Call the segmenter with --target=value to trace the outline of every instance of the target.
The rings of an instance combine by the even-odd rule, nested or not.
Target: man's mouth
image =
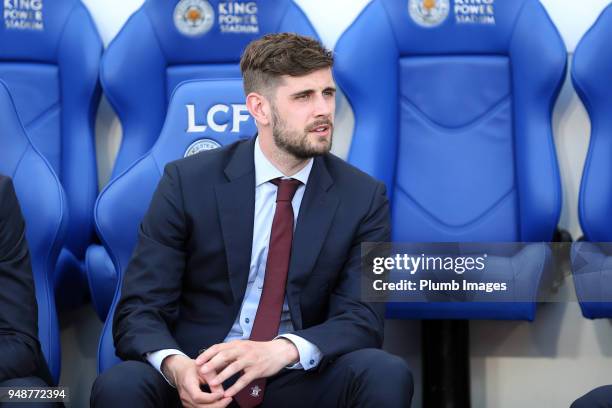
[[[321,136],[326,136],[330,133],[331,127],[331,125],[327,124],[324,124],[317,126],[310,129],[309,132]]]

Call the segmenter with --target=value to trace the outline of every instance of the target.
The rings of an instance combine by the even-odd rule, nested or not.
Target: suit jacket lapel
[[[245,294],[250,266],[253,234],[255,195],[255,176],[253,151],[255,138],[238,145],[225,170],[225,174],[229,182],[215,187],[222,232],[225,245],[230,284],[235,303],[239,308]]]
[[[336,192],[332,190],[333,180],[329,174],[323,158],[316,156],[300,207],[297,223],[293,238],[291,258],[287,284],[287,295],[293,322],[296,330],[302,329],[302,321],[300,307],[300,289],[305,283],[318,257],[340,201]]]

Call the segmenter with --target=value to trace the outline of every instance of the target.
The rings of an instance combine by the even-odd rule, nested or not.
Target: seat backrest
[[[291,0],[235,2],[223,0],[147,0],[139,10],[134,13],[107,49],[103,58],[100,75],[104,92],[122,123],[123,137],[113,172],[113,177],[119,174],[149,150],[159,135],[165,115],[169,98],[177,84],[188,79],[240,78],[239,61],[243,50],[249,42],[267,33],[288,31],[316,37],[316,33],[299,7]]]
[[[0,151],[0,173],[10,176],[13,180],[26,223],[26,235],[31,255],[38,310],[38,326],[40,343],[54,380],[58,382],[60,371],[60,340],[53,287],[53,273],[65,233],[67,216],[66,201],[61,185],[50,164],[33,145],[26,135],[9,92],[6,84],[0,80]]]
[[[123,173],[110,182],[102,192],[96,204],[95,217],[98,233],[115,266],[120,283],[136,243],[138,227],[148,207],[155,189],[163,173],[164,166],[171,161],[206,150],[229,144],[243,138],[252,137],[256,132],[255,123],[246,109],[241,79],[218,80],[190,80],[179,85],[173,93],[164,125],[158,140],[150,151]],[[112,319],[120,291],[120,284],[118,286],[100,338],[99,357],[99,372],[103,371],[117,362],[112,337]]]
[[[574,87],[589,115],[591,126],[589,147],[585,161],[579,195],[579,219],[586,242],[577,242],[572,245],[572,269],[576,291],[583,315],[588,318],[610,318],[612,314],[612,298],[608,290],[610,279],[610,265],[612,261],[612,252],[609,244],[612,240],[612,220],[610,216],[612,209],[612,157],[611,153],[612,135],[612,86],[608,80],[612,75],[612,52],[609,48],[609,42],[612,37],[612,4],[601,13],[597,20],[578,43],[574,53],[571,74]]]
[[[612,135],[612,80],[612,51],[609,46],[609,42],[612,37],[612,5],[606,8],[595,23],[583,37],[577,46],[574,54],[571,74],[574,86],[588,113],[591,123],[591,131],[589,147],[584,166],[579,197],[579,219],[585,238],[593,242],[612,242],[612,220],[610,216],[612,209],[612,157],[611,153]]]
[[[39,152],[47,159],[60,180],[65,190],[70,210],[69,232],[65,244],[75,258],[82,258],[93,233],[93,205],[98,191],[94,136],[94,120],[100,93],[98,82],[99,64],[102,52],[102,44],[90,15],[80,0],[5,0],[3,4],[3,22],[0,26],[0,78],[7,84],[26,132]]]
[[[355,112],[355,129],[348,160],[372,175],[385,181],[392,201],[393,237],[395,241],[548,241],[552,239],[561,210],[561,188],[551,125],[552,109],[564,78],[566,63],[566,51],[558,32],[538,0],[501,0],[477,2],[406,0],[373,0],[337,42],[335,77]]]

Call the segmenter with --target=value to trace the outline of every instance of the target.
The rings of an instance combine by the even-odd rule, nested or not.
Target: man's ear
[[[271,121],[271,115],[270,104],[268,100],[262,95],[258,93],[252,92],[247,95],[246,100],[246,105],[249,112],[254,119],[259,124],[263,126],[268,126]]]

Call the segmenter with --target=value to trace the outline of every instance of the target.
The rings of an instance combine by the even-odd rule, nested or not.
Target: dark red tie
[[[263,288],[250,337],[254,341],[269,341],[276,337],[278,333],[285,292],[292,243],[294,219],[292,200],[301,182],[294,179],[279,179],[270,180],[277,186],[276,207],[273,220],[269,244]],[[263,378],[252,382],[237,394],[234,398],[242,408],[248,408],[257,406],[262,402],[267,379]]]

